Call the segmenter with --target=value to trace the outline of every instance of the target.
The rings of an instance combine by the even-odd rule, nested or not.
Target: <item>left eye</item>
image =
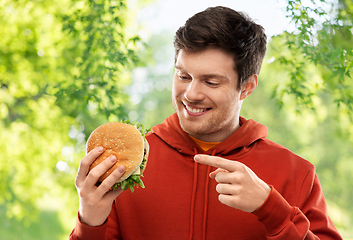
[[[208,85],[213,87],[218,86],[218,83],[209,81],[204,82]]]

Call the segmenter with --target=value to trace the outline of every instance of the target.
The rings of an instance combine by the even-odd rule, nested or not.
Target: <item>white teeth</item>
[[[194,113],[200,113],[205,111],[208,109],[201,109],[191,108],[187,106],[186,105],[186,109],[191,112]]]

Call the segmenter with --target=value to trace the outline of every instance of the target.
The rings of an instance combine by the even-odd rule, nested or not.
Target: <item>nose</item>
[[[193,79],[193,80],[189,82],[187,86],[185,91],[184,96],[187,101],[192,102],[202,101],[204,97],[204,96],[202,92],[202,86],[197,80]]]

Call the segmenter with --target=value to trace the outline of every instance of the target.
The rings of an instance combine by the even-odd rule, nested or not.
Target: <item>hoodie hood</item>
[[[215,148],[217,155],[225,155],[233,151],[235,151],[241,155],[246,152],[250,149],[252,144],[258,140],[264,138],[266,138],[268,130],[266,126],[259,123],[254,120],[247,120],[240,116],[240,128],[236,132],[216,146],[212,148],[205,152],[195,143],[187,133],[183,131],[179,124],[179,120],[176,113],[175,113],[165,119],[163,123],[155,126],[152,128],[152,132],[156,134],[160,138],[169,145],[181,153],[189,155],[195,155],[195,147],[199,153],[206,153],[211,152],[215,153]]]

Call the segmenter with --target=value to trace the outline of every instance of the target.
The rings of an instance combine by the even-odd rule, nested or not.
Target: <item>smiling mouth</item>
[[[189,106],[184,103],[185,109],[189,112],[198,114],[196,113],[202,113],[211,109],[212,108],[194,108]]]

